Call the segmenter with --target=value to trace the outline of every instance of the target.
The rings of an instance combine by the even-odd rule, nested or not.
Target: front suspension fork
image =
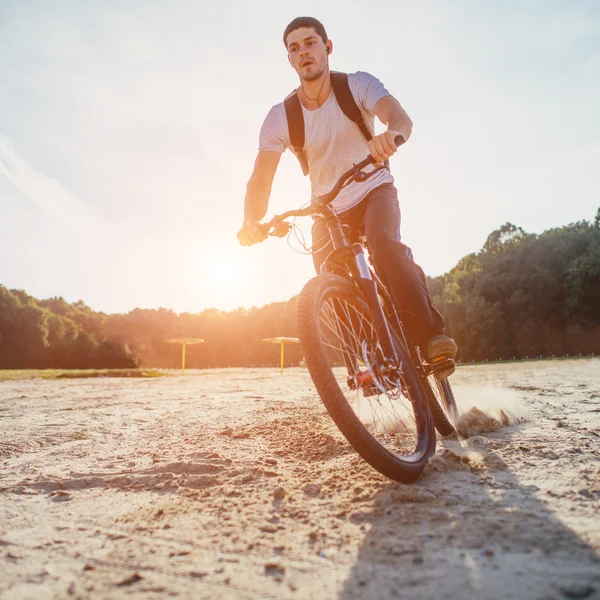
[[[352,244],[352,250],[359,275],[357,279],[366,299],[373,318],[380,343],[385,357],[396,365],[398,365],[398,358],[392,340],[390,331],[378,295],[376,282],[373,280],[362,245],[358,243]]]

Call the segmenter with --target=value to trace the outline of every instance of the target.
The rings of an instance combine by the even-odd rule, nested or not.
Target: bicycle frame
[[[387,292],[380,281],[374,277],[366,258],[363,246],[359,243],[351,244],[343,231],[339,217],[328,205],[323,205],[323,212],[326,225],[329,231],[334,249],[329,254],[321,266],[321,272],[337,273],[350,278],[355,282],[362,293],[370,309],[385,357],[397,367],[399,362],[381,303],[379,297],[379,292],[383,291],[387,297]],[[396,314],[398,327],[400,322]]]

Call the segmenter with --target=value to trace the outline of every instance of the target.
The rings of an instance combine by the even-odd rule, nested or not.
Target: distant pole
[[[187,344],[195,345],[193,344],[200,344],[204,342],[204,339],[194,338],[171,338],[164,340],[168,343],[181,344],[182,346],[182,376],[185,372],[186,347]]]
[[[280,371],[283,375],[284,367],[284,345],[287,343],[299,343],[299,338],[283,337],[276,337],[274,338],[267,338],[262,340],[263,342],[272,343],[280,343]]]

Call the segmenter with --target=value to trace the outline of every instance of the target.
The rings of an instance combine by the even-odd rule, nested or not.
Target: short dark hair
[[[284,31],[283,38],[284,45],[287,50],[287,36],[293,31],[304,27],[313,28],[322,39],[325,44],[329,40],[325,29],[322,23],[313,17],[297,17],[288,24]]]

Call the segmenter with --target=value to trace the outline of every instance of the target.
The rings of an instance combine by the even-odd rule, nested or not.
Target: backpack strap
[[[331,71],[330,73],[332,86],[338,104],[345,115],[358,126],[365,139],[368,141],[374,139],[366,124],[362,113],[353,96],[349,86],[347,73]],[[389,160],[385,160],[383,164],[389,171]]]
[[[291,145],[299,160],[302,168],[303,173],[305,176],[309,174],[309,166],[305,151],[305,127],[302,109],[297,93],[295,90],[291,95],[287,97],[284,103]]]
[[[332,71],[330,74],[333,91],[337,101],[341,109],[346,116],[357,125],[367,141],[370,141],[373,137],[366,124],[363,115],[355,101],[349,86],[347,73]]]

